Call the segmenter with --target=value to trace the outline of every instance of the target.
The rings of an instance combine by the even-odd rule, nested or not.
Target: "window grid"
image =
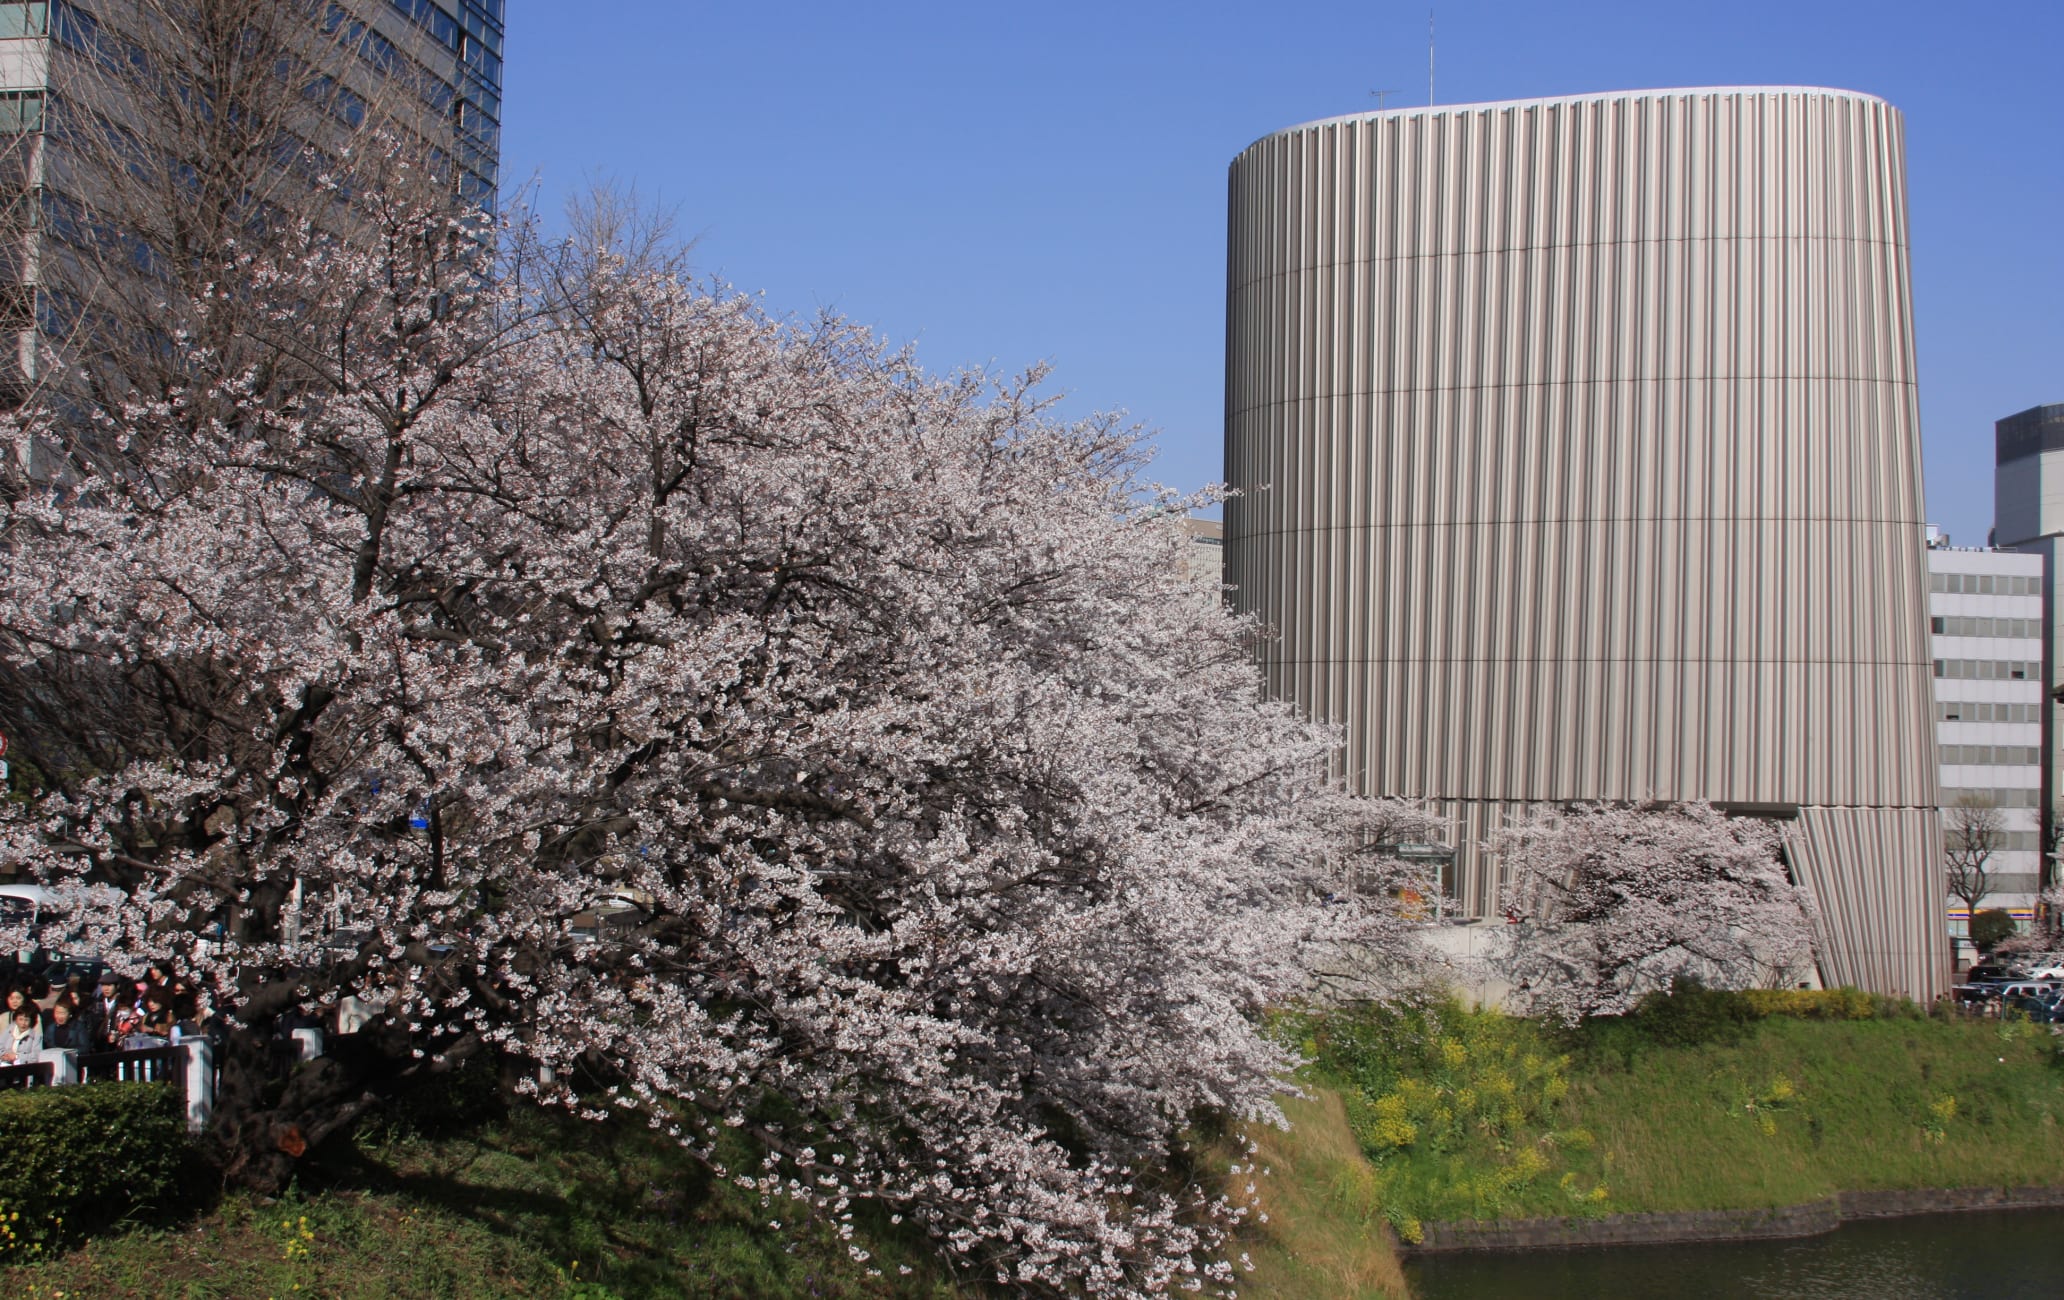
[[[1967,680],[2040,680],[2040,665],[2036,661],[1934,659],[1933,672],[1936,678]]]
[[[1931,631],[1938,635],[2038,639],[2042,636],[2042,622],[2038,619],[2002,618],[1939,615],[1931,618]]]
[[[1942,765],[1998,765],[2035,766],[2041,763],[2041,748],[2036,746],[1978,745],[1943,745],[1938,747]]]
[[[2035,808],[2039,806],[2039,791],[2032,788],[2006,789],[1969,789],[1944,787],[1941,792],[1945,807],[1951,807],[1965,798],[1988,800],[1997,808]]]
[[[2039,849],[2040,832],[2029,830],[2011,830],[1996,832],[1995,852],[2033,852]],[[1953,832],[1946,830],[1944,834],[1944,846],[1946,850],[1954,850],[1958,847]]]
[[[2036,724],[2042,721],[2043,705],[2035,703],[2016,703],[1985,701],[1940,700],[1935,704],[1938,721],[1986,723],[2013,723]]]
[[[1930,573],[1930,590],[1937,593],[2024,596],[2040,596],[2041,582],[2039,576],[1943,573]]]

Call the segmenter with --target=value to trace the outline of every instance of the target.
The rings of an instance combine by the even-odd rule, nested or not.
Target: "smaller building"
[[[2044,596],[2047,624],[2046,684],[2050,702],[2046,721],[2047,773],[2052,774],[2045,784],[2045,840],[2052,840],[2058,835],[2056,773],[2064,772],[2064,664],[2058,663],[2058,651],[2064,647],[2064,597],[2055,587],[2064,545],[2064,402],[2034,406],[1996,421],[1996,488],[1992,545],[2040,556],[2046,563]],[[2045,880],[2054,883],[2054,863],[2046,863]]]
[[[2032,407],[1995,422],[1996,481],[1993,545],[2018,546],[2040,538],[2064,535],[2064,402]]]
[[[1189,543],[1184,552],[1184,571],[1198,586],[1215,594],[1222,593],[1224,584],[1223,540],[1224,528],[1221,521],[1187,517],[1181,522]]]
[[[1934,696],[1946,868],[1975,810],[1985,810],[1996,846],[1984,859],[1987,890],[1978,907],[2006,909],[2025,927],[2032,920],[2040,884],[2043,788],[2044,638],[2044,558],[2041,554],[1950,547],[1946,537],[1931,534],[1927,553]],[[1947,900],[1950,934],[1966,935],[1970,908],[1954,895]]]

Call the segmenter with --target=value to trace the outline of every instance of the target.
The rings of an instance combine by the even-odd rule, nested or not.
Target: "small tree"
[[[1710,987],[1742,987],[1789,976],[1813,951],[1812,908],[1808,894],[1790,881],[1779,857],[1779,832],[1767,821],[1726,817],[1707,803],[1698,802],[1647,809],[1595,805],[1535,814],[1498,834],[1487,844],[1507,871],[1506,901],[1521,920],[1504,965],[1526,1009],[1573,1023],[1587,1016],[1620,1014],[1679,977],[1693,977]]]
[[[1976,912],[1971,916],[1969,924],[1969,935],[1972,942],[1984,953],[1989,953],[2018,932],[2012,914],[2003,909],[1993,908]]]
[[[1949,893],[1963,902],[1973,920],[1972,939],[1977,942],[1975,923],[1982,900],[1993,891],[1992,858],[2004,845],[2004,818],[1994,799],[1982,794],[1965,794],[1945,814],[1945,867]]]

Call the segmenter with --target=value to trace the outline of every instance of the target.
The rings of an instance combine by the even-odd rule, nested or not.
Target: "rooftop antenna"
[[[1435,12],[1430,6],[1428,25],[1429,36],[1428,85],[1428,104],[1431,108],[1435,103]]]
[[[1381,89],[1368,92],[1378,100],[1377,107],[1378,111],[1382,111],[1385,107],[1385,100],[1387,96],[1398,93],[1395,89]]]

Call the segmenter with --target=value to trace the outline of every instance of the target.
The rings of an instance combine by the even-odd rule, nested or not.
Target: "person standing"
[[[109,970],[101,976],[89,1014],[88,1034],[96,1049],[106,1050],[116,1046],[117,1022],[122,1012],[127,1009],[123,994],[123,980],[115,973]]]
[[[25,1004],[11,1012],[11,1022],[6,1029],[0,1031],[0,1065],[9,1066],[31,1065],[40,1062],[42,1053],[42,1034],[37,1013],[33,1006]]]
[[[69,998],[60,998],[51,1007],[43,1029],[43,1048],[53,1050],[62,1049],[84,1052],[92,1049],[86,1022],[75,1009]]]

